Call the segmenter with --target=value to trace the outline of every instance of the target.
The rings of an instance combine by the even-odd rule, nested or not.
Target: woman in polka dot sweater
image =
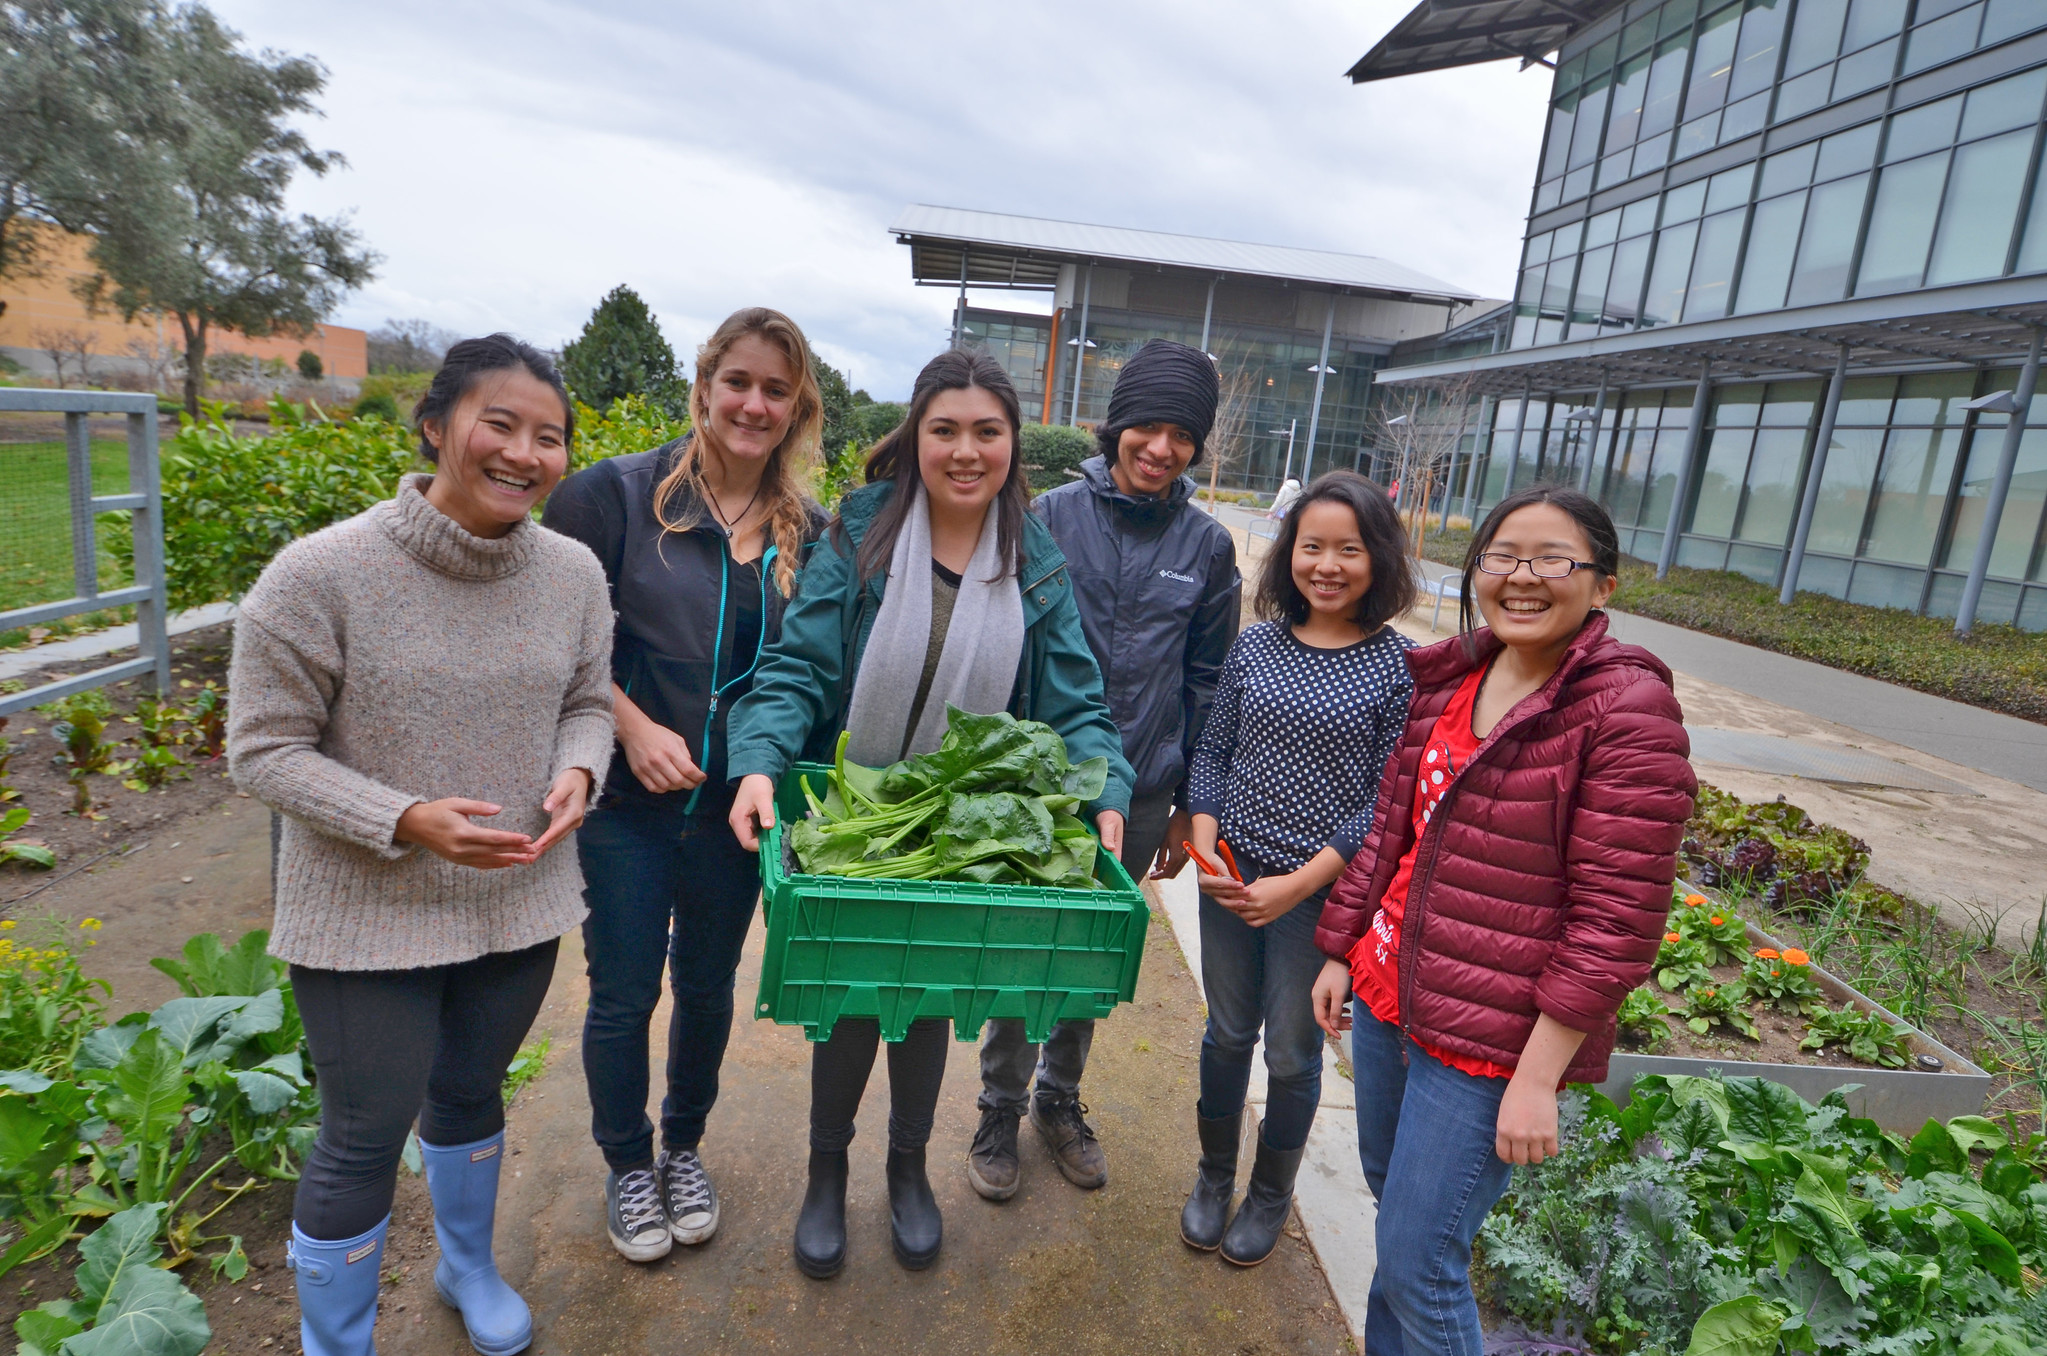
[[[1194,844],[1203,858],[1200,911],[1202,965],[1209,1015],[1202,1047],[1197,1125],[1202,1152],[1196,1183],[1181,1216],[1183,1240],[1242,1266],[1256,1265],[1272,1252],[1290,1209],[1295,1174],[1319,1102],[1323,1045],[1309,993],[1324,960],[1313,939],[1322,899],[1364,839],[1386,763],[1404,726],[1413,683],[1405,658],[1410,643],[1386,623],[1411,607],[1415,594],[1404,530],[1384,490],[1353,472],[1322,475],[1300,496],[1265,560],[1256,603],[1265,620],[1243,631],[1229,652],[1212,710],[1189,772]],[[1244,1102],[1261,1027],[1270,1087],[1252,1178],[1241,1209],[1230,1219]],[[1241,882],[1218,859],[1218,837],[1232,847]]]

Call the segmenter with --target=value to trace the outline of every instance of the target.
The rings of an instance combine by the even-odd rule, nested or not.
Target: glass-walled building
[[[1110,391],[1123,362],[1152,337],[1166,337],[1204,350],[1217,360],[1235,445],[1224,474],[1230,484],[1268,490],[1305,469],[1368,465],[1368,429],[1376,372],[1404,345],[1424,344],[1474,314],[1500,308],[1453,286],[1380,259],[932,207],[910,207],[891,229],[911,250],[913,277],[921,284],[959,289],[955,341],[984,348],[1011,373],[1030,419],[1094,427],[1106,414]],[[968,289],[1049,292],[1050,314],[1023,313],[966,304]]]
[[[1650,0],[1597,4],[1494,0],[1440,7],[1419,6],[1351,74],[1364,80],[1500,57],[1502,46],[1555,67],[1548,126],[1537,168],[1506,352],[1463,363],[1428,361],[1382,372],[1380,381],[1440,386],[1460,374],[1488,396],[1486,436],[1457,487],[1481,506],[1533,480],[1569,480],[1604,496],[1633,554],[1659,563],[1730,569],[1782,586],[1794,555],[1803,560],[1793,585],[1871,603],[1953,616],[1978,556],[1990,505],[1998,518],[1978,586],[1980,618],[2047,628],[2047,401],[2035,402],[2013,444],[1999,393],[2016,387],[2047,313],[2047,0]]]

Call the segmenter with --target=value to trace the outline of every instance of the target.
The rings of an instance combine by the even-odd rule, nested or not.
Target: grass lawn
[[[1777,603],[1777,589],[1734,573],[1673,567],[1666,580],[1657,581],[1653,564],[1624,557],[1621,584],[1613,599],[1614,608],[1906,686],[1939,696],[2047,724],[2047,633],[2026,632],[2012,626],[1978,624],[1972,640],[1957,639],[1950,620],[1852,603],[1803,591],[1788,608]],[[1433,525],[1424,547],[1429,559],[1461,567],[1470,531],[1434,532]]]
[[[73,593],[69,496],[65,447],[61,441],[0,443],[0,610],[63,599]],[[124,492],[128,489],[127,449],[125,440],[93,439],[92,446],[94,493],[103,494]],[[99,576],[102,589],[127,583],[104,545],[104,533],[99,534]]]

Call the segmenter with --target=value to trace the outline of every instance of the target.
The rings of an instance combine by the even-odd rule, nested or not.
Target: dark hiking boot
[[[1056,1101],[1033,1100],[1030,1111],[1031,1122],[1049,1149],[1061,1173],[1073,1184],[1084,1189],[1096,1189],[1105,1185],[1107,1177],[1105,1157],[1093,1130],[1085,1119],[1088,1109],[1075,1098],[1063,1098]]]
[[[1014,1110],[985,1108],[968,1154],[968,1174],[970,1183],[979,1195],[991,1201],[1006,1201],[1016,1194],[1020,1180],[1017,1140],[1020,1115]]]
[[[1234,1196],[1243,1114],[1242,1110],[1228,1117],[1211,1119],[1201,1117],[1197,1108],[1197,1132],[1202,1151],[1197,1170],[1197,1179],[1180,1216],[1180,1231],[1185,1244],[1204,1251],[1215,1251],[1222,1242]]]
[[[1304,1148],[1277,1151],[1264,1142],[1261,1135],[1256,1151],[1253,1172],[1242,1204],[1225,1233],[1220,1250],[1224,1260],[1247,1268],[1263,1262],[1272,1252],[1291,1212],[1294,1184]]]
[[[891,1147],[887,1155],[886,1174],[890,1205],[893,1250],[899,1262],[908,1270],[923,1270],[936,1261],[942,1242],[942,1217],[928,1181],[925,1149],[904,1150]]]
[[[846,1150],[829,1153],[812,1150],[809,1158],[808,1185],[795,1232],[794,1254],[799,1270],[812,1279],[829,1279],[843,1268],[846,1250],[845,1206],[848,1160]]]

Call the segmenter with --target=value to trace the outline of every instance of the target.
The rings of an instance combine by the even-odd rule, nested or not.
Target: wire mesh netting
[[[76,595],[72,514],[65,442],[58,437],[37,441],[0,442],[0,611],[65,599]],[[115,494],[128,490],[128,450],[124,439],[95,436],[91,439],[92,494]],[[126,514],[97,514],[95,536],[98,587],[103,591],[128,585],[130,576],[109,546],[126,528]]]

